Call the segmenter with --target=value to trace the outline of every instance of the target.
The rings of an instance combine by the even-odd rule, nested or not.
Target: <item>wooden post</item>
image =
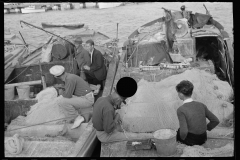
[[[86,8],[86,4],[87,3],[83,2],[83,8]]]
[[[95,8],[99,8],[98,3],[97,1],[95,7]]]
[[[18,83],[6,84],[5,83],[5,87],[8,87],[6,88],[11,87],[12,87],[24,85],[34,85],[41,84],[42,81],[40,80],[36,80],[36,81],[22,82]]]

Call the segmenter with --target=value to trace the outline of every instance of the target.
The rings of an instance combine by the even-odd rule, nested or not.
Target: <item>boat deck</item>
[[[128,150],[126,146],[127,141],[121,141],[123,142],[106,143],[102,143],[101,146],[101,152],[100,157],[165,157],[163,156],[158,154],[156,149],[155,147],[151,147],[153,148],[149,150],[138,150],[136,151]],[[233,144],[234,142],[233,140],[225,139],[208,139],[206,143],[203,146],[206,148],[212,148],[210,149],[218,148],[222,147],[229,143]],[[178,144],[177,147],[177,153],[169,157],[181,157],[183,150],[182,144]],[[233,153],[229,154],[221,155],[217,155],[220,157],[228,157],[233,156]]]

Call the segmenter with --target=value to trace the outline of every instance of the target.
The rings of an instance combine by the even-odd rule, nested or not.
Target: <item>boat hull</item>
[[[123,3],[119,2],[121,3],[105,3],[102,2],[98,3],[98,5],[99,9],[103,9],[116,7],[121,5]]]
[[[29,13],[37,13],[46,12],[46,9],[27,9],[23,8],[22,7],[21,12],[26,14]]]
[[[46,23],[42,23],[42,27],[45,28],[49,28],[62,27],[70,29],[79,29],[83,27],[85,25],[83,23],[69,24],[56,24]]]

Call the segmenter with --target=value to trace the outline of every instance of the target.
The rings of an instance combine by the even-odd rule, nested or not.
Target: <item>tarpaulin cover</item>
[[[143,61],[142,64],[143,65],[155,65],[160,63],[164,61],[167,62],[173,63],[173,62],[170,56],[167,52],[166,49],[166,45],[164,41],[160,42],[162,43],[149,43],[141,45],[138,45],[136,50],[134,54],[138,55],[137,56],[138,61]]]

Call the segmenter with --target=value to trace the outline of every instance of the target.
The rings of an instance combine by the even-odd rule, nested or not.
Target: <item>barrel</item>
[[[20,85],[22,86],[18,86],[17,89],[18,95],[20,100],[21,99],[29,99],[30,91],[30,86],[26,85]]]
[[[153,141],[155,142],[155,145],[157,149],[157,153],[161,155],[162,156],[170,156],[175,154],[177,150],[176,145],[177,147],[176,138],[176,131],[175,131],[171,129],[162,129],[155,131],[153,135],[154,137]]]

